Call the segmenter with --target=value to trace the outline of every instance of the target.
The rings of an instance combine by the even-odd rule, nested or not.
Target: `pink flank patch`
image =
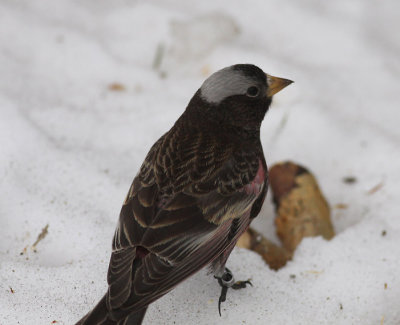
[[[264,184],[265,175],[265,171],[262,164],[261,160],[259,160],[259,167],[256,175],[252,182],[244,187],[245,192],[249,195],[253,194],[258,195],[261,191]]]

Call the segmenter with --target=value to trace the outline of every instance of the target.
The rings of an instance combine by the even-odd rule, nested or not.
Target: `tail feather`
[[[148,308],[146,307],[136,312],[130,314],[123,319],[117,320],[113,320],[109,317],[109,313],[106,302],[106,296],[104,296],[95,307],[93,310],[86,315],[79,321],[75,325],[141,325],[143,321],[145,314]]]

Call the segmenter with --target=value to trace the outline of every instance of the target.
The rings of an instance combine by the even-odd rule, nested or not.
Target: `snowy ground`
[[[236,63],[255,63],[271,74],[293,79],[296,83],[278,95],[263,125],[262,140],[268,163],[289,159],[299,162],[313,171],[331,205],[348,204],[348,209],[334,209],[332,216],[337,235],[330,243],[318,238],[304,240],[290,263],[278,272],[270,270],[256,254],[235,249],[228,264],[238,279],[253,278],[254,288],[229,293],[220,318],[217,309],[219,289],[214,279],[202,271],[150,306],[144,324],[400,324],[400,168],[400,81],[399,2],[395,0],[375,1],[260,0],[256,1],[160,1],[52,0],[30,1],[2,0],[0,6],[0,324],[72,324],[90,309],[106,290],[106,276],[111,240],[121,204],[135,174],[151,144],[171,126],[206,76],[219,68]],[[275,240],[272,205],[268,199],[256,225],[258,230]],[[36,254],[29,249],[21,256],[24,247],[31,246],[45,224],[49,224],[49,234],[38,245]],[[349,186],[341,180],[346,176],[355,176],[358,182]],[[154,63],[157,49],[164,53],[162,63]]]

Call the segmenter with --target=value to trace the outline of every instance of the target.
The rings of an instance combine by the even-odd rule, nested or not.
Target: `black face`
[[[267,97],[264,90],[260,90],[258,95],[253,97],[246,95],[234,95],[227,98],[219,104],[217,109],[222,116],[223,114],[223,122],[229,124],[236,126],[248,128],[259,128],[271,103],[272,99]]]
[[[240,128],[246,131],[259,131],[263,119],[271,103],[271,98],[267,96],[268,87],[266,74],[259,68],[253,65],[247,64],[238,64],[218,71],[209,77],[192,99],[186,111],[192,111],[191,118],[196,118],[199,124],[204,120],[206,124],[209,123],[221,126]]]
[[[235,70],[248,77],[249,83],[245,94],[229,96],[217,105],[217,110],[224,116],[223,120],[227,123],[236,126],[248,128],[259,128],[264,117],[271,103],[272,99],[267,97],[267,92],[268,88],[266,75],[261,69],[253,65],[247,64],[239,64],[232,67]]]

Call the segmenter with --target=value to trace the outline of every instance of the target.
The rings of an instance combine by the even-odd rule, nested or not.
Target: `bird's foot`
[[[243,281],[239,281],[235,282],[234,277],[231,271],[227,268],[225,268],[223,275],[220,277],[216,277],[218,280],[218,282],[221,287],[222,288],[220,298],[219,296],[218,308],[220,316],[221,316],[221,303],[226,301],[226,295],[229,288],[235,289],[236,290],[240,289],[245,288],[248,284],[252,286],[252,284],[250,280]]]

